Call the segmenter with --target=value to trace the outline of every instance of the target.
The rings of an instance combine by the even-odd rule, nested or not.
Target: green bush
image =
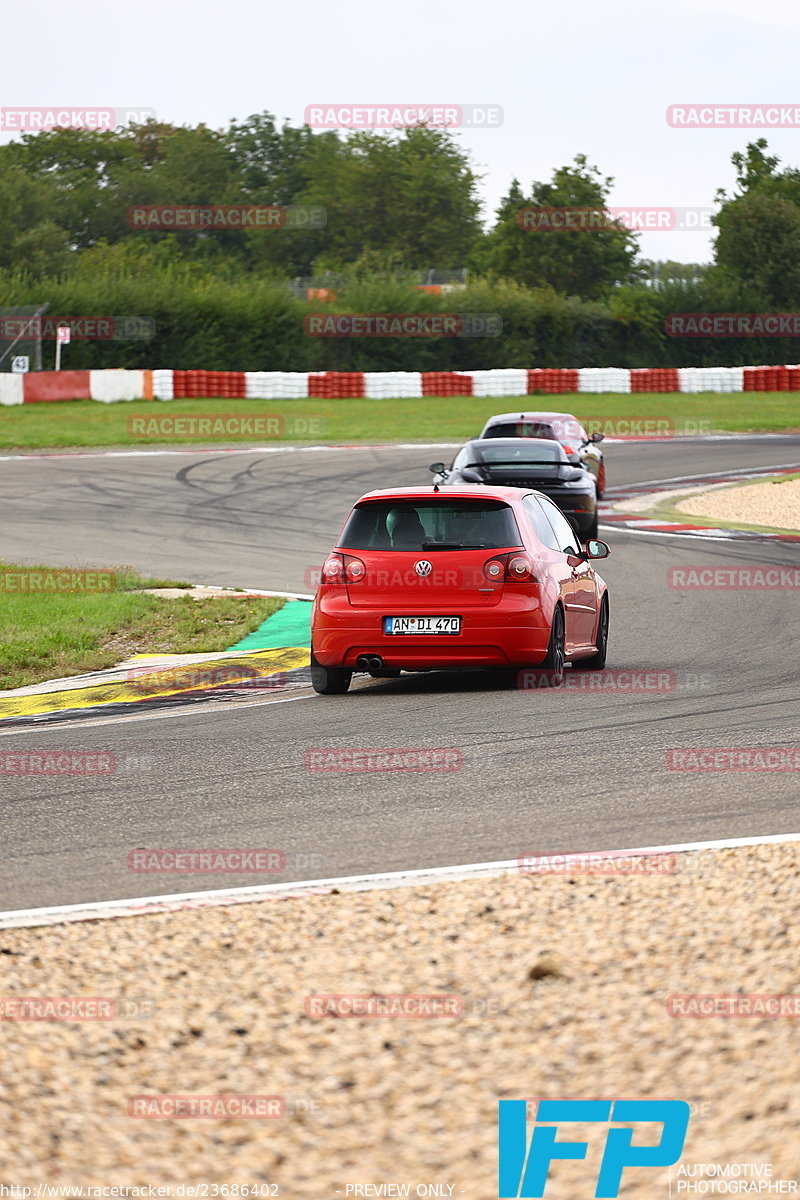
[[[695,284],[676,284],[657,290],[640,285],[616,289],[607,301],[587,301],[505,280],[475,279],[463,288],[440,295],[417,291],[413,285],[380,272],[364,278],[354,271],[336,286],[334,302],[308,301],[294,295],[286,279],[238,273],[227,266],[213,268],[180,258],[167,239],[154,246],[100,245],[84,252],[66,275],[33,279],[19,273],[0,272],[0,304],[5,308],[48,302],[50,315],[143,316],[156,322],[153,340],[73,341],[64,351],[65,368],[158,367],[245,370],[469,370],[502,367],[531,367],[732,365],[795,361],[798,352],[792,339],[673,338],[665,334],[664,321],[671,312],[758,311],[757,298],[747,296],[720,271]],[[503,327],[500,336],[425,338],[314,337],[305,332],[304,317],[319,311],[337,313],[487,313],[499,315]],[[54,342],[44,347],[44,368],[52,366]]]

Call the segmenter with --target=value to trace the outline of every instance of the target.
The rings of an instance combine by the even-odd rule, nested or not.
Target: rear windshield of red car
[[[553,425],[540,422],[508,422],[493,425],[482,435],[485,439],[517,437],[522,438],[540,438],[554,440],[559,440]]]
[[[493,500],[458,501],[435,498],[409,501],[367,501],[355,507],[338,542],[340,548],[359,550],[433,551],[437,549],[481,548],[515,548],[523,545],[512,508],[505,503]]]

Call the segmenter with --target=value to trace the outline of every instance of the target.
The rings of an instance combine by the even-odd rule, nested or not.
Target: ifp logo
[[[663,1126],[659,1142],[654,1145],[632,1145],[634,1131],[631,1127],[606,1130],[606,1140],[594,1197],[599,1198],[617,1198],[625,1167],[665,1167],[676,1163],[682,1152],[690,1114],[689,1103],[672,1100],[615,1100],[579,1100],[539,1100],[530,1148],[527,1141],[527,1102],[523,1100],[500,1100],[499,1108],[499,1198],[536,1198],[544,1195],[550,1164],[555,1160],[576,1160],[586,1158],[588,1142],[555,1140],[561,1122],[600,1123],[658,1123]]]

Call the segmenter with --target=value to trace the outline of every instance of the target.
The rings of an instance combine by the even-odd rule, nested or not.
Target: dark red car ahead
[[[514,488],[464,485],[440,490],[409,487],[368,493],[356,503],[335,546],[324,565],[312,612],[312,684],[322,694],[345,693],[356,670],[380,677],[415,670],[544,666],[560,681],[565,662],[596,669],[605,666],[609,617],[607,588],[588,560],[608,557],[609,549],[605,542],[589,541],[583,549],[572,526],[550,500],[541,493]]]

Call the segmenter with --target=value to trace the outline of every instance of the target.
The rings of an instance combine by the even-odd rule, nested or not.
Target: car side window
[[[545,515],[534,496],[525,496],[523,500],[523,507],[537,537],[545,546],[554,550],[560,549],[556,535]]]
[[[468,452],[466,447],[462,447],[453,460],[451,470],[455,471],[459,470],[466,465],[469,460]]]
[[[568,521],[553,503],[547,499],[539,497],[538,502],[552,527],[558,544],[557,548],[566,553],[576,553],[579,547],[579,538]]]

